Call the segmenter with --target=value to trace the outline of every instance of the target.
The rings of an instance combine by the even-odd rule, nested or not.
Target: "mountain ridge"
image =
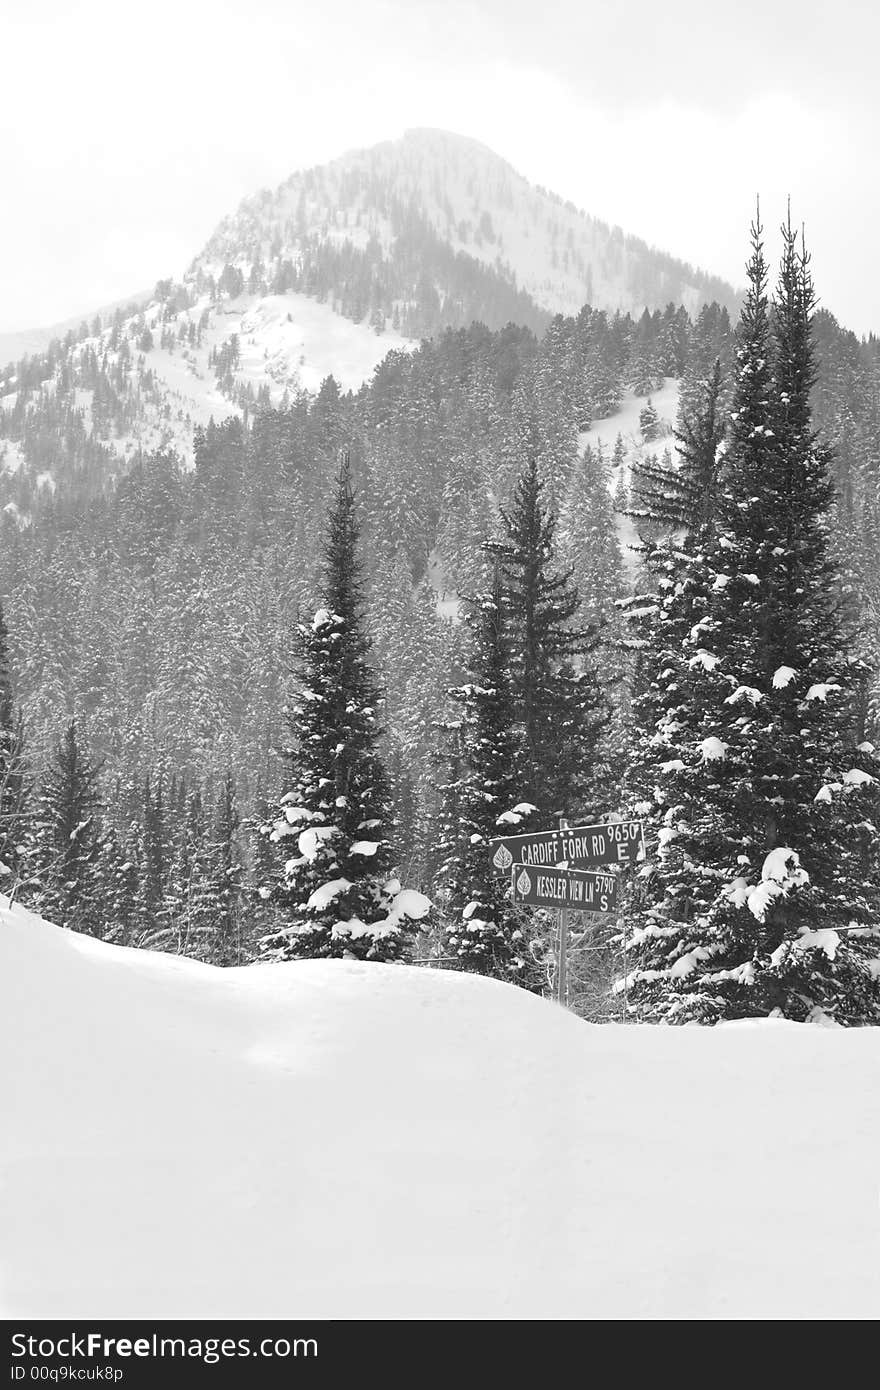
[[[51,324],[0,332],[0,365],[2,365],[46,352],[53,340],[62,338],[70,331],[76,331],[81,325],[99,316],[103,319],[114,314],[117,309],[140,308],[148,304],[154,295],[150,288],[141,290],[79,313],[67,316]]]

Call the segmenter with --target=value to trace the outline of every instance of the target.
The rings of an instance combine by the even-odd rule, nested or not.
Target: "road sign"
[[[634,863],[643,853],[643,825],[637,821],[623,821],[591,826],[574,827],[492,840],[489,845],[491,864],[497,874],[506,876],[515,862],[537,867],[553,867],[566,864],[577,870],[614,863]]]
[[[618,876],[608,873],[590,873],[554,868],[538,868],[516,863],[511,870],[511,877],[514,901],[535,906],[590,912],[609,912],[614,910],[617,900]]]

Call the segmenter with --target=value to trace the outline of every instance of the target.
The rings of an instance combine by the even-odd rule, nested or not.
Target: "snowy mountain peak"
[[[730,288],[606,225],[526,180],[505,160],[475,140],[439,129],[417,128],[398,139],[348,153],[322,166],[294,173],[279,188],[252,196],[220,224],[180,281],[159,280],[152,297],[60,335],[44,354],[0,373],[0,436],[10,441],[0,452],[0,475],[12,476],[24,455],[28,473],[52,476],[43,445],[30,447],[27,419],[48,414],[64,422],[60,456],[80,455],[97,444],[124,463],[141,452],[165,448],[191,460],[195,427],[311,392],[331,373],[343,389],[359,389],[390,351],[408,351],[420,340],[479,321],[494,331],[514,322],[542,335],[554,314],[576,315],[584,305],[636,314],[680,303],[692,312],[705,300],[733,301]],[[20,488],[8,504],[25,519],[27,500]]]
[[[441,130],[417,127],[401,138],[349,153],[325,165],[294,174],[273,192],[265,191],[244,201],[236,213],[222,222],[192,269],[216,272],[230,261],[245,270],[259,257],[260,265],[285,262],[320,277],[320,248],[340,254],[344,248],[355,267],[366,257],[375,273],[365,281],[374,313],[411,315],[414,288],[426,274],[444,306],[451,290],[433,262],[450,254],[465,257],[483,269],[485,277],[524,292],[531,304],[520,306],[519,320],[546,313],[576,313],[586,301],[599,308],[638,311],[680,302],[692,310],[711,298],[730,305],[735,297],[730,287],[594,218],[522,177],[508,162],[477,141]],[[489,327],[501,327],[507,307],[496,283],[497,304],[480,304]],[[422,252],[409,284],[402,276],[403,264],[414,250]],[[389,270],[401,294],[382,297],[382,282]],[[455,303],[448,319],[460,319],[460,306]],[[420,335],[430,325],[417,324]]]

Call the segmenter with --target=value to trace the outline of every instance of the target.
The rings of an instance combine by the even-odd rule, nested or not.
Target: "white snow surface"
[[[748,700],[753,706],[757,705],[764,697],[762,692],[754,687],[740,685],[735,688],[732,694],[725,699],[724,703],[732,705],[739,703],[744,700]]]
[[[404,916],[411,920],[420,920],[427,916],[432,906],[431,900],[425,895],[413,889],[401,889],[396,892],[393,902],[391,912],[399,918]],[[390,884],[385,886],[391,891]]]
[[[669,448],[674,462],[679,452],[672,432],[678,412],[680,384],[676,378],[665,378],[663,386],[648,395],[637,395],[631,391],[625,392],[619,411],[612,416],[593,420],[590,429],[579,434],[579,447],[582,454],[588,444],[595,450],[600,443],[609,462],[618,434],[622,435],[630,457],[654,454],[661,458],[665,448]],[[664,435],[648,444],[643,443],[640,426],[640,414],[647,404],[649,397],[656,410]]]
[[[307,901],[307,907],[317,910],[323,910],[338,896],[348,890],[352,885],[350,880],[343,878],[329,880],[313,891]]]
[[[861,769],[853,768],[843,773],[843,784],[858,786],[870,784],[875,781],[874,777]]]
[[[305,860],[312,862],[317,858],[322,843],[330,839],[339,832],[335,826],[320,826],[302,831],[298,838],[298,850]]]
[[[809,882],[809,875],[801,867],[798,853],[789,847],[781,846],[771,851],[766,857],[762,867],[761,882],[747,894],[748,908],[756,919],[763,923],[769,908],[776,899]]]
[[[241,358],[234,374],[238,384],[251,383],[256,389],[267,383],[274,404],[278,406],[286,390],[306,389],[316,391],[325,377],[332,374],[343,389],[356,389],[371,377],[378,363],[393,349],[410,350],[415,344],[390,331],[382,334],[333,312],[330,306],[300,293],[259,297],[247,294],[212,306],[206,299],[177,315],[178,323],[197,322],[204,309],[210,312],[200,348],[177,348],[173,353],[156,346],[145,355],[146,366],[152,370],[172,411],[153,422],[148,410],[138,438],[111,440],[118,453],[130,452],[139,445],[156,446],[155,430],[170,431],[170,440],[186,460],[192,455],[192,425],[222,420],[241,412],[219,389],[207,359],[212,348],[217,350],[235,334],[239,342]]]
[[[797,673],[794,668],[786,665],[782,665],[774,672],[772,680],[773,688],[778,689],[786,688],[796,677]]]
[[[880,1307],[880,1213],[877,1160],[880,1143],[880,1031],[809,1027],[776,1021],[707,1028],[592,1026],[514,987],[465,974],[343,961],[320,961],[222,970],[175,957],[116,948],[57,929],[0,899],[0,1030],[4,1052],[0,1100],[0,1302],[8,1318],[122,1318],[871,1318]]]
[[[807,701],[818,700],[822,702],[826,702],[828,693],[832,691],[837,691],[841,689],[839,684],[831,682],[820,682],[810,686],[805,697]]]
[[[708,672],[713,672],[720,663],[720,658],[716,655],[701,648],[694,657],[689,658],[688,662],[689,668],[694,668],[699,665]]]
[[[24,456],[20,445],[17,441],[9,439],[0,439],[0,474],[4,473],[11,474],[18,472],[24,460]],[[0,402],[0,409],[4,408],[4,397]]]

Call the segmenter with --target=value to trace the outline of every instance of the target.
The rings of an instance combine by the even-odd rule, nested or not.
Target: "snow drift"
[[[0,1297],[8,1317],[507,1317],[869,1317],[880,1311],[880,1033],[769,1022],[705,1029],[593,1027],[512,987],[465,975],[363,963],[313,962],[221,970],[172,957],[115,948],[59,930],[22,910],[0,907],[0,1012],[3,1042]]]

